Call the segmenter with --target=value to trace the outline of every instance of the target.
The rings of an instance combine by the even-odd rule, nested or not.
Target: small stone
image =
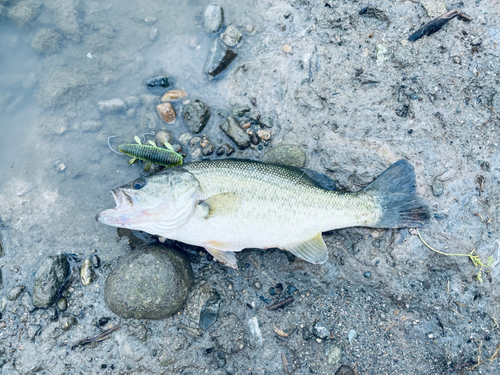
[[[183,133],[179,138],[179,140],[182,144],[187,145],[190,141],[192,137],[191,133],[185,132],[187,133]]]
[[[186,258],[181,252],[170,249],[164,246],[157,246],[149,245],[126,255],[120,259],[117,265],[108,276],[105,286],[104,295],[105,303],[111,311],[124,318],[145,319],[164,319],[173,315],[181,309],[188,296],[193,284],[193,272],[190,264]]]
[[[21,294],[24,291],[25,287],[26,286],[17,286],[13,288],[12,288],[7,295],[7,299],[11,301],[15,301]]]
[[[202,155],[204,156],[208,156],[212,154],[215,150],[215,146],[213,144],[209,144],[208,146],[202,149]]]
[[[444,190],[444,185],[442,181],[438,179],[434,179],[431,187],[432,189],[433,195],[437,197],[442,195]]]
[[[221,156],[225,154],[225,148],[222,146],[218,148],[216,152],[217,157],[218,156]]]
[[[77,319],[71,316],[64,316],[59,319],[59,326],[63,331],[67,331],[69,330],[78,323]]]
[[[257,281],[254,282],[254,287],[259,290],[260,289],[262,288],[262,284],[261,282],[257,280]]]
[[[232,108],[231,113],[232,116],[237,117],[241,117],[245,115],[246,113],[250,111],[250,107],[246,106],[238,106],[240,107],[236,107]]]
[[[109,100],[103,101],[98,102],[98,107],[100,112],[105,113],[105,114],[115,112],[123,111],[128,108],[127,107],[126,103],[121,99],[117,98]]]
[[[259,296],[259,299],[265,303],[268,304],[270,303],[270,299],[266,298],[262,296]]]
[[[148,334],[147,336],[148,330],[147,328],[144,324],[140,324],[132,323],[128,325],[128,332],[130,336],[138,340],[142,341],[146,341],[148,337]]]
[[[172,139],[172,138],[171,134],[166,131],[160,131],[156,133],[155,140],[157,146],[160,147],[164,147],[165,143],[170,143]]]
[[[58,319],[59,315],[57,310],[56,307],[52,306],[48,308],[47,309],[47,316],[50,321],[55,321]]]
[[[316,322],[313,327],[313,335],[318,338],[324,340],[328,339],[330,337],[330,333],[325,323],[320,321],[321,322]]]
[[[365,271],[367,272],[363,272],[365,273],[363,274],[365,278],[370,278],[371,276],[371,272],[369,271]]]
[[[248,34],[249,32],[250,34],[254,32],[255,28],[254,26],[250,24],[246,24],[245,27],[245,28]]]
[[[242,125],[243,130],[244,128],[245,130],[250,128],[251,127],[251,123],[249,122],[245,123]]]
[[[447,8],[445,3],[443,1],[437,0],[420,0],[420,3],[425,10],[429,18],[433,19],[447,12]]]
[[[226,29],[221,35],[221,40],[226,44],[231,47],[232,47],[239,43],[241,39],[242,35],[240,31],[236,28],[231,25],[226,28]]]
[[[210,143],[210,142],[206,136],[203,136],[203,137],[200,142],[200,146],[203,148],[207,147]]]
[[[156,76],[150,78],[145,81],[145,85],[149,88],[151,89],[156,88],[166,88],[170,86],[170,82],[168,77],[166,76]]]
[[[412,100],[416,100],[418,99],[418,95],[414,93],[411,93],[409,96],[410,99]]]
[[[356,374],[354,370],[349,366],[346,365],[342,365],[335,373],[335,375],[354,375]]]
[[[166,102],[166,103],[159,104],[156,108],[157,112],[163,120],[169,124],[171,124],[175,123],[176,117],[175,111],[170,103]]]
[[[328,349],[326,353],[327,359],[327,363],[333,365],[339,362],[341,358],[342,352],[340,348],[334,345]]]
[[[228,156],[232,155],[235,151],[235,149],[233,147],[226,144],[225,146],[226,148],[226,155]]]
[[[272,128],[274,125],[274,121],[269,117],[265,116],[261,116],[259,119],[259,124],[263,127]]]
[[[164,102],[174,102],[181,101],[187,97],[188,96],[187,92],[184,91],[179,89],[174,89],[176,90],[171,90],[167,92],[162,96],[161,101]]]
[[[312,334],[309,328],[308,327],[304,327],[302,330],[302,337],[305,341],[309,341],[312,337]]]
[[[376,60],[378,65],[380,65],[384,63],[389,57],[389,51],[387,47],[384,43],[378,43],[380,44],[376,44]]]
[[[196,134],[201,132],[207,124],[211,114],[209,108],[205,104],[198,100],[194,100],[194,101],[185,107],[184,114],[184,118],[189,128],[192,132]]]
[[[274,287],[270,287],[272,288],[269,288],[268,293],[273,296],[276,295],[276,289]]]
[[[39,6],[37,3],[27,0],[29,1],[22,1],[18,3],[11,8],[8,13],[9,18],[13,20],[21,27],[25,27],[33,21],[37,16],[39,12]]]
[[[171,145],[175,152],[179,153],[183,150],[181,145],[179,144],[173,144]]]
[[[136,109],[132,108],[131,108],[127,110],[125,114],[127,118],[131,119],[131,118],[135,117],[136,113]]]
[[[204,284],[194,293],[186,304],[183,315],[185,318],[194,323],[204,330],[208,329],[213,323],[217,320],[221,301],[219,293],[214,288],[208,284]]]
[[[61,37],[61,35],[54,30],[50,29],[46,29],[42,28],[36,33],[34,37],[31,45],[33,49],[37,52],[41,53],[50,54],[55,52],[59,49]]]
[[[251,140],[252,144],[257,145],[259,144],[260,140],[256,133],[252,133],[251,136]]]
[[[201,149],[198,148],[196,149],[191,153],[191,158],[194,160],[198,160],[196,159],[200,158],[201,154]]]
[[[61,311],[65,311],[67,308],[67,299],[64,297],[62,297],[58,299],[56,303],[57,308]]]
[[[306,155],[298,146],[286,144],[285,145],[281,145],[272,149],[262,156],[262,161],[266,163],[297,167],[302,168],[305,166],[306,160]]]
[[[30,340],[33,340],[40,334],[41,330],[41,326],[37,324],[30,324],[27,329],[27,335]]]
[[[38,308],[46,308],[53,304],[57,297],[59,289],[66,280],[69,274],[69,264],[65,255],[59,255],[46,258],[41,264],[35,276],[33,291],[33,305]]]
[[[249,115],[249,119],[253,121],[254,123],[258,123],[258,122],[261,117],[261,113],[259,111],[255,110],[253,110]]]
[[[107,317],[102,317],[104,318],[100,318],[97,323],[98,327],[101,327],[107,324],[111,318]]]
[[[257,133],[260,139],[266,141],[270,139],[271,137],[271,132],[268,130],[258,130]]]
[[[151,41],[155,41],[158,37],[159,33],[159,29],[157,28],[151,28],[150,33],[149,31],[149,36]]]
[[[231,63],[237,56],[237,53],[226,45],[220,39],[216,39],[210,51],[204,70],[206,74],[213,78],[217,76],[223,72]]]
[[[224,20],[224,12],[223,7],[219,4],[214,3],[207,6],[204,13],[204,28],[207,33],[214,33],[218,32],[221,28],[223,24]]]
[[[80,277],[82,285],[87,286],[91,284],[95,278],[95,274],[92,268],[92,264],[90,259],[86,259],[83,263],[80,270]]]
[[[201,141],[201,137],[195,136],[197,137],[193,137],[190,141],[191,142],[189,142],[192,147],[193,147],[200,143]]]
[[[282,51],[286,53],[291,53],[292,51],[292,47],[290,45],[286,44],[282,47]]]
[[[292,285],[288,285],[286,291],[287,294],[291,294],[297,291],[297,288],[296,287]]]
[[[237,144],[240,149],[244,149],[250,145],[250,136],[245,130],[241,128],[237,119],[231,116],[230,115],[219,127]]]
[[[144,20],[145,23],[151,25],[155,24],[157,21],[156,17],[146,17]]]
[[[461,64],[461,58],[458,56],[454,56],[452,59],[454,63],[459,64]]]

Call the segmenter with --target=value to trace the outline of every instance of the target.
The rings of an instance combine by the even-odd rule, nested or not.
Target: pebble
[[[194,150],[191,154],[191,158],[194,160],[198,159],[201,155],[201,149],[198,148]]]
[[[203,148],[204,148],[210,144],[210,142],[206,136],[203,136],[203,137],[200,142],[200,146]]]
[[[384,43],[380,43],[376,44],[376,61],[378,65],[380,65],[384,63],[389,57],[389,51],[387,47]]]
[[[240,107],[236,107],[232,108],[231,113],[232,116],[237,117],[241,117],[245,115],[246,113],[250,111],[250,107],[246,106],[238,106]]]
[[[98,102],[98,108],[101,113],[109,113],[123,111],[128,108],[127,107],[126,103],[121,99],[117,98],[109,100],[103,101]]]
[[[157,21],[156,17],[146,17],[144,20],[145,23],[151,25],[155,24]]]
[[[269,288],[268,293],[273,296],[276,295],[276,289],[274,287],[270,287],[272,288]]]
[[[431,187],[432,189],[433,195],[437,197],[442,195],[442,194],[444,190],[444,185],[442,181],[438,179],[434,179]]]
[[[176,115],[174,110],[171,104],[167,102],[160,104],[156,107],[157,112],[163,120],[169,124],[174,124],[176,119]]]
[[[64,316],[59,319],[59,326],[63,331],[67,331],[69,330],[78,323],[77,319],[75,317],[71,316]]]
[[[11,301],[15,301],[19,297],[26,287],[24,286],[17,286],[13,288],[12,288],[7,295],[7,299]]]
[[[292,47],[290,45],[286,44],[282,47],[282,51],[286,53],[291,53],[292,51]]]
[[[351,367],[346,365],[342,365],[335,373],[335,375],[355,375],[356,373]]]
[[[255,28],[254,26],[250,24],[246,24],[245,27],[245,28],[248,34],[249,32],[250,34],[254,32]]]
[[[223,72],[231,63],[237,56],[237,53],[226,45],[226,44],[219,39],[216,39],[210,51],[204,70],[206,74],[213,78],[217,76]]]
[[[61,254],[62,255],[47,257],[41,264],[35,275],[33,290],[33,305],[38,308],[47,308],[55,302],[60,288],[64,283],[69,275],[69,264],[65,255]]]
[[[145,85],[150,89],[163,87],[161,88],[166,88],[170,86],[170,81],[168,77],[166,76],[156,76],[150,78],[145,81]]]
[[[183,314],[183,317],[191,322],[196,324],[204,330],[208,329],[218,318],[221,300],[219,293],[215,289],[215,288],[208,284],[204,284],[195,292],[186,304]]]
[[[458,56],[454,56],[452,59],[454,63],[459,64],[461,64],[461,58]]]
[[[175,152],[180,153],[182,150],[182,146],[179,144],[173,144],[171,145]]]
[[[30,340],[33,340],[40,334],[41,330],[41,326],[37,324],[30,324],[27,329],[27,335]]]
[[[198,100],[194,100],[194,101],[185,107],[184,114],[184,118],[189,128],[192,132],[196,134],[201,132],[207,124],[211,114],[209,108],[205,104]]]
[[[244,149],[250,145],[250,137],[248,133],[240,126],[238,120],[230,115],[220,126],[220,127],[237,145],[240,149]]]
[[[111,318],[107,317],[102,317],[104,318],[100,318],[97,323],[98,327],[101,327],[107,324]]]
[[[164,102],[174,102],[181,101],[187,97],[188,96],[187,92],[184,91],[179,89],[174,89],[176,90],[171,90],[167,92],[161,97],[161,101]]]
[[[240,31],[236,28],[231,25],[226,28],[226,29],[221,35],[221,40],[226,44],[231,47],[232,47],[239,43],[241,39],[242,35]]]
[[[90,259],[86,259],[82,264],[80,271],[80,278],[82,285],[87,286],[91,284],[95,278],[95,274],[93,270],[91,261]]]
[[[264,127],[271,128],[274,126],[274,122],[272,119],[272,118],[265,116],[261,116],[258,121],[261,126]]]
[[[270,300],[262,296],[259,296],[259,299],[263,301],[264,303],[269,304],[270,302]]]
[[[212,154],[215,150],[215,146],[213,144],[209,144],[208,146],[202,149],[202,155],[204,156],[208,156]]]
[[[226,148],[226,155],[228,156],[232,155],[235,151],[235,149],[233,147],[226,144],[225,146]]]
[[[218,32],[221,28],[223,24],[224,20],[224,11],[223,7],[219,4],[214,3],[207,6],[204,13],[204,28],[207,33],[214,33]]]
[[[158,131],[156,134],[155,139],[156,145],[159,147],[164,147],[165,144],[171,142],[172,138],[171,134],[166,131]]]
[[[306,161],[306,156],[304,152],[297,146],[288,144],[284,144],[276,147],[272,149],[266,153],[262,156],[262,161],[267,163],[304,168]]]
[[[321,322],[316,322],[313,327],[313,335],[318,338],[324,340],[328,339],[330,337],[330,333],[325,323],[320,321]]]
[[[221,156],[225,154],[225,148],[222,146],[218,148],[216,152],[217,157],[218,156]]]
[[[155,41],[157,38],[159,34],[159,29],[157,28],[151,28],[150,33],[149,31],[149,36],[151,41]]]
[[[106,305],[117,315],[124,318],[147,319],[163,319],[172,316],[182,308],[191,290],[193,283],[193,273],[190,263],[182,253],[163,246],[149,245],[126,255],[120,259],[116,267],[110,272],[105,283],[104,298]]]
[[[67,308],[67,299],[64,297],[62,297],[58,299],[56,303],[57,308],[61,311],[65,311]]]
[[[304,327],[302,330],[302,337],[305,341],[309,341],[312,337],[312,334],[309,328],[308,327]]]
[[[252,133],[251,136],[251,140],[252,144],[257,145],[259,144],[260,140],[256,133]]]
[[[266,141],[270,139],[271,137],[271,132],[268,130],[261,130],[263,129],[259,130],[258,129],[257,133],[260,139]]]
[[[363,274],[365,278],[370,278],[371,276],[371,272],[369,271],[365,271],[367,272],[363,272],[365,273]]]
[[[260,289],[262,288],[262,284],[261,282],[257,280],[258,281],[255,281],[253,285],[254,285],[255,288],[259,290]]]
[[[249,122],[245,123],[242,125],[243,130],[244,129],[249,129],[251,127],[251,123]]]
[[[190,141],[192,137],[192,135],[188,132],[181,134],[181,137],[180,135],[179,140],[182,144],[187,145]]]
[[[192,147],[193,147],[200,143],[201,141],[201,137],[195,136],[197,137],[193,137],[190,141],[191,142],[189,142]]]
[[[295,292],[296,290],[297,292],[297,288],[296,287],[292,285],[288,285],[286,291],[286,293],[291,294]]]
[[[31,44],[32,48],[37,52],[41,53],[50,54],[55,52],[59,49],[61,37],[59,33],[51,29],[47,29],[41,28],[35,35]]]
[[[341,358],[342,352],[340,348],[334,345],[327,350],[326,355],[327,359],[327,363],[333,365],[339,362]]]

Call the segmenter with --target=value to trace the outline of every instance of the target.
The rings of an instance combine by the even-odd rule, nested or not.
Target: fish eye
[[[132,187],[137,190],[138,190],[146,186],[146,181],[142,178],[138,178],[132,183]]]

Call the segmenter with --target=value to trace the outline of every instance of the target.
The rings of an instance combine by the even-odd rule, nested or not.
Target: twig
[[[480,345],[478,349],[477,363],[474,366],[470,367],[470,370],[473,370],[482,364],[481,357],[481,349],[484,341],[480,340]]]
[[[472,18],[462,13],[457,9],[453,9],[443,14],[427,23],[409,36],[408,39],[410,41],[415,41],[426,35],[428,36],[440,30],[447,22],[456,17],[462,20],[468,21],[472,21]]]
[[[110,338],[111,333],[115,332],[121,328],[121,326],[116,326],[104,331],[98,335],[80,340],[74,343],[71,347],[72,350],[79,346],[84,346],[93,342],[100,342]]]
[[[285,307],[294,301],[294,298],[292,297],[289,298],[279,302],[272,305],[267,308],[269,311],[273,311],[279,309],[279,308],[283,308]]]
[[[284,371],[286,374],[290,374],[293,373],[288,370],[288,365],[285,354],[282,351],[281,355],[282,363],[283,363]]]

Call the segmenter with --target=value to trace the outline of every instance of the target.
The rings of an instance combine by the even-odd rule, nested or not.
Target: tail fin
[[[404,160],[400,160],[394,164],[385,171],[374,181],[363,190],[366,192],[372,194],[375,198],[381,209],[381,214],[377,222],[370,226],[378,228],[422,227],[425,222],[429,219],[429,211],[425,202],[416,195],[416,185],[414,169],[408,161]]]

